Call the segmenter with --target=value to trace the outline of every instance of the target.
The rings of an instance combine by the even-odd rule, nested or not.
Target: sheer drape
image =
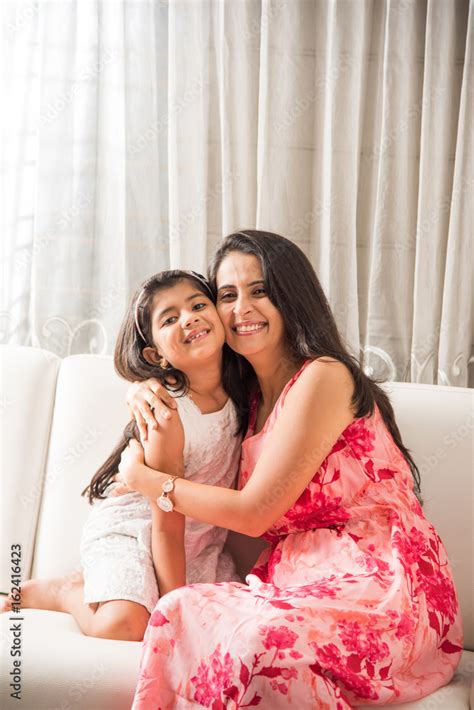
[[[350,349],[363,354],[367,369],[381,377],[458,385],[473,385],[472,209],[473,177],[473,4],[467,0],[199,1],[53,1],[3,3],[3,18],[3,264],[1,340],[38,345],[64,355],[74,352],[110,352],[123,311],[139,281],[158,269],[180,266],[205,271],[208,257],[223,235],[237,228],[254,227],[279,231],[300,245],[314,264]]]

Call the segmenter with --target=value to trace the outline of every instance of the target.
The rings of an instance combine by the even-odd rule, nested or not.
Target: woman
[[[246,418],[245,401],[250,400],[248,430],[243,444],[239,490],[225,490],[178,479],[169,495],[175,510],[195,519],[254,536],[262,535],[270,542],[244,583],[198,584],[176,590],[159,600],[146,633],[140,676],[133,708],[247,707],[350,708],[353,704],[405,702],[425,696],[449,681],[461,656],[462,630],[451,572],[441,540],[423,514],[415,493],[419,492],[419,473],[399,434],[389,399],[346,351],[315,273],[303,253],[292,242],[273,234],[247,231],[226,238],[211,263],[210,276],[227,342],[237,355],[228,376],[228,391],[241,391],[242,416]],[[145,467],[140,445],[134,442],[121,458],[118,492],[132,489],[158,499],[169,476]]]

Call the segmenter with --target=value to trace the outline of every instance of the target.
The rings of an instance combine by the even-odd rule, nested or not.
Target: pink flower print
[[[439,611],[451,623],[453,623],[457,614],[458,606],[455,589],[451,580],[440,573],[435,573],[427,575],[417,571],[417,580],[419,584],[417,591],[423,590],[426,596],[427,606],[430,611]]]
[[[384,659],[389,655],[389,648],[387,644],[380,639],[376,631],[367,627],[363,628],[358,622],[345,621],[338,624],[340,631],[340,638],[345,647],[348,651],[368,660],[373,664]]]
[[[356,420],[346,429],[342,435],[355,457],[359,459],[365,456],[367,456],[374,450],[373,443],[375,439],[375,435],[366,428],[365,420],[363,418]]]
[[[393,541],[394,547],[398,549],[403,566],[407,569],[411,565],[418,561],[421,556],[426,553],[428,547],[426,538],[422,532],[412,526],[412,527],[408,534],[397,530],[393,535]]]
[[[279,650],[291,648],[293,647],[298,637],[296,633],[284,626],[275,627],[259,626],[259,633],[265,636],[263,644],[266,649],[275,648]]]
[[[288,693],[288,686],[284,683],[279,683],[278,681],[274,680],[269,683],[273,690],[277,691],[285,695]]]
[[[159,627],[169,623],[169,621],[159,610],[155,610],[152,614],[149,620],[149,625],[157,627]]]
[[[342,656],[341,652],[337,646],[333,643],[321,646],[313,642],[309,645],[313,647],[318,662],[309,666],[310,670],[314,673],[322,676],[327,675],[333,679],[342,681],[348,689],[352,691],[361,698],[366,699],[377,699],[378,695],[371,685],[370,681],[357,672],[352,670],[349,666],[348,659]]]
[[[340,525],[345,523],[350,517],[349,513],[340,505],[342,498],[334,496],[333,497],[327,496],[321,491],[316,492],[307,488],[296,502],[293,508],[288,511],[285,515],[285,519],[289,521],[293,530],[305,530],[326,527],[330,525]]]
[[[400,638],[408,636],[412,636],[414,630],[416,625],[414,619],[410,615],[405,612],[402,612],[396,633],[396,637]]]
[[[209,659],[208,665],[202,660],[198,668],[196,675],[190,679],[196,688],[194,699],[195,700],[206,707],[210,707],[215,700],[220,698],[221,691],[230,686],[233,678],[233,662],[228,651],[223,658],[221,657],[220,644],[219,644]]]

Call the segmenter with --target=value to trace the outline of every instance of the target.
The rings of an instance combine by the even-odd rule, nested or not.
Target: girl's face
[[[184,280],[169,288],[161,290],[155,295],[152,316],[152,337],[159,359],[164,358],[176,368],[185,372],[197,365],[220,356],[225,339],[223,327],[213,302],[197,288],[193,282]]]
[[[265,290],[260,260],[255,256],[235,251],[228,254],[221,263],[216,274],[217,288],[217,310],[225,329],[226,342],[234,351],[249,359],[257,355],[264,354],[274,357],[284,349],[285,336],[283,319],[279,311],[270,300]]]

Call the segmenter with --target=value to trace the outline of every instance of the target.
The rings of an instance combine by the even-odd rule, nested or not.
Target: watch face
[[[167,480],[163,485],[162,487],[163,491],[168,492],[168,493],[172,491],[174,487],[174,482],[169,480]]]
[[[173,509],[173,504],[169,498],[165,497],[161,497],[157,499],[157,504],[159,508],[165,512],[171,512]]]

